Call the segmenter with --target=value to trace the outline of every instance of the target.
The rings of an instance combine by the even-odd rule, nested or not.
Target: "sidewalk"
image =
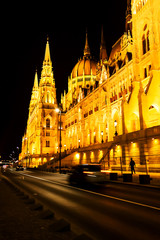
[[[2,177],[1,172],[0,175],[0,229],[0,240],[27,240],[31,239],[36,240],[61,240],[66,238],[60,237],[56,234],[49,230],[50,225],[52,224],[53,220],[49,219],[45,220],[40,218],[40,212],[31,210],[31,204],[26,204],[26,200],[22,199],[25,198],[19,195]]]
[[[140,184],[139,179],[139,175],[147,175],[143,172],[137,172],[137,173],[132,175],[132,182],[130,183],[124,183],[123,180],[123,174],[129,174],[132,172],[126,171],[125,171],[121,173],[121,171],[105,171],[107,175],[107,179],[109,180],[109,175],[111,172],[114,173],[118,173],[118,180],[116,182],[127,184],[131,184],[134,185],[134,184],[142,186],[146,186],[160,189],[160,173],[149,173],[151,180],[150,179],[150,184],[144,185],[145,184]]]
[[[139,183],[139,175],[147,175],[143,172],[138,172],[132,176],[133,180],[132,183],[124,183],[122,175],[125,174],[129,174],[132,172],[128,171],[123,171],[123,173],[120,172],[122,171],[115,171],[103,170],[103,172],[105,172],[107,176],[107,181],[111,181],[110,178],[110,173],[118,173],[118,180],[114,182],[116,182],[126,184],[129,184],[142,186],[146,186],[154,188],[156,188],[160,189],[160,173],[151,173],[149,174],[151,179],[150,184],[146,185],[142,184]],[[68,174],[50,173],[52,172],[43,172],[46,174],[48,173],[48,179],[53,180],[55,180],[61,183],[68,184]]]

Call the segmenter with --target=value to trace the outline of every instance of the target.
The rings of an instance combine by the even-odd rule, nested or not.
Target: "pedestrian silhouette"
[[[132,174],[135,173],[135,161],[131,158],[130,164],[131,168],[131,172]]]

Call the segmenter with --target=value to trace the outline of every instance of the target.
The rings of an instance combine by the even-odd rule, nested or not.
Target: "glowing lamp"
[[[60,111],[58,108],[54,110],[57,112],[58,114]]]
[[[117,127],[117,121],[115,119],[114,126]]]

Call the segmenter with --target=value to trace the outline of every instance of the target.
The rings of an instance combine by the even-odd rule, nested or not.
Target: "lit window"
[[[145,24],[144,31],[142,38],[142,49],[143,55],[147,53],[149,50],[150,52],[150,42],[149,37],[150,33],[149,35],[149,30],[147,30],[147,24],[146,26]]]
[[[50,141],[46,141],[46,147],[50,147]]]
[[[150,76],[151,69],[151,65],[148,65],[148,66],[144,68],[144,78],[148,78],[146,77]]]
[[[143,35],[142,40],[143,54],[143,56],[146,52],[146,42],[145,35]]]
[[[47,119],[46,122],[46,128],[50,128],[50,119]]]
[[[147,68],[144,68],[144,78],[147,78]]]
[[[149,34],[149,30],[147,33],[147,42],[146,40],[147,44],[147,51],[150,51],[150,47]]]

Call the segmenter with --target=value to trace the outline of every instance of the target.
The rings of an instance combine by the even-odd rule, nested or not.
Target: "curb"
[[[39,217],[42,219],[50,219],[54,218],[55,215],[52,211],[48,210],[44,210],[40,215]]]
[[[25,190],[24,190],[14,182],[13,182],[7,177],[3,175],[2,178],[8,185],[14,189],[17,196],[24,200],[24,203],[31,206],[29,209],[32,211],[40,211],[40,215],[39,213],[38,217],[44,220],[50,220],[54,222],[48,227],[48,229],[49,231],[54,233],[59,235],[55,235],[58,236],[60,240],[91,240],[93,239],[84,234],[80,235],[79,235],[71,230],[71,224],[67,221],[64,219],[58,219],[60,220],[55,219],[55,213],[53,212],[49,209],[47,209],[45,205],[37,200],[35,195],[34,197]]]
[[[43,210],[43,205],[42,205],[39,203],[35,203],[34,205],[29,208],[34,211],[39,211]]]
[[[49,229],[54,232],[62,232],[71,231],[71,227],[70,223],[68,223],[65,219],[61,219],[59,220],[58,220],[51,225]]]
[[[115,183],[122,184],[130,186],[134,186],[142,188],[147,188],[151,189],[160,190],[160,187],[159,186],[151,185],[142,184],[131,182],[124,182],[118,181],[108,180],[107,183]]]

